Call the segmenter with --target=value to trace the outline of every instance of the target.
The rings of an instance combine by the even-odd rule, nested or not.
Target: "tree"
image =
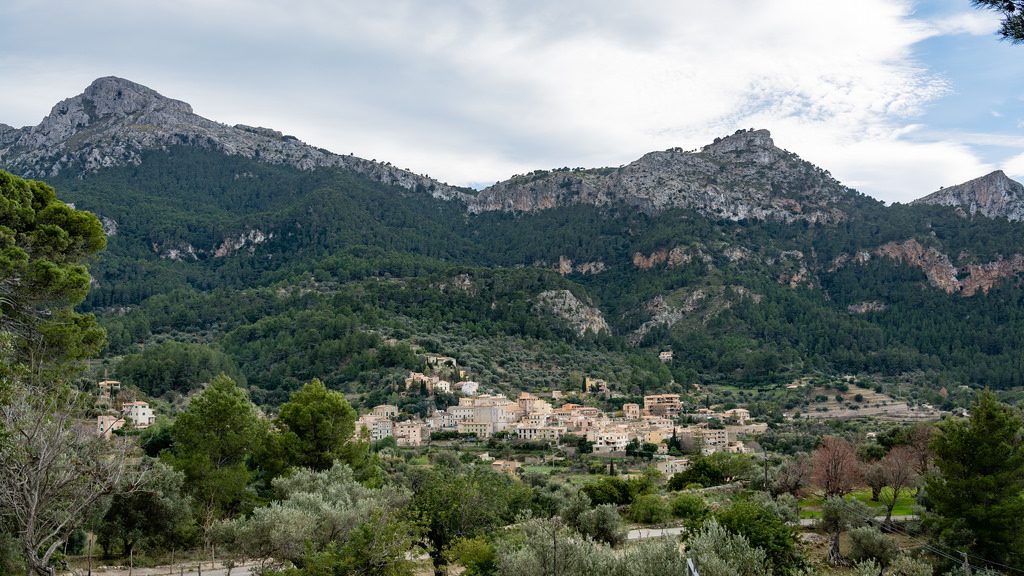
[[[861,563],[867,561],[872,561],[878,564],[880,568],[878,575],[883,574],[885,569],[894,561],[900,551],[896,542],[884,534],[877,528],[869,526],[863,526],[850,531],[850,557],[854,562]]]
[[[710,510],[706,501],[699,494],[693,493],[682,493],[672,499],[670,503],[670,507],[672,515],[685,521],[687,526],[691,527],[700,525],[709,514]]]
[[[464,567],[466,576],[490,576],[494,574],[497,568],[496,550],[484,537],[476,537],[465,539],[458,539],[451,545],[446,553],[446,558],[450,564],[455,563]]]
[[[462,468],[444,465],[436,465],[430,469],[417,471],[410,479],[410,488],[414,495],[411,503],[412,509],[422,517],[425,524],[426,538],[436,573],[442,574],[446,560],[443,552],[458,538],[473,538],[512,521],[520,511],[527,508],[530,498],[530,488],[506,475],[492,471],[489,467],[472,465]]]
[[[902,492],[912,487],[918,483],[919,477],[916,466],[918,461],[913,450],[908,447],[901,446],[892,449],[879,463],[885,484],[892,491],[881,493],[881,500],[886,506],[885,526],[891,526],[892,512]]]
[[[164,456],[170,464],[184,472],[188,489],[198,510],[197,518],[209,544],[209,531],[217,520],[225,515],[241,512],[248,498],[247,489],[251,475],[247,465],[248,458],[258,449],[266,434],[266,425],[244,393],[229,377],[222,375],[215,378],[202,393],[193,398],[186,410],[178,415],[172,427],[173,453]]]
[[[224,373],[244,384],[237,367],[231,359],[222,352],[206,345],[171,341],[155,345],[147,346],[141,353],[125,356],[117,364],[115,373],[118,378],[127,384],[136,386],[150,396],[162,396],[170,392],[186,394],[203,383],[210,381],[219,374]]]
[[[764,550],[752,545],[748,539],[742,535],[727,530],[714,519],[709,519],[703,527],[688,537],[686,541],[686,557],[693,560],[702,576],[771,576],[773,573]]]
[[[982,392],[972,405],[969,418],[949,419],[938,424],[932,445],[935,455],[934,471],[927,476],[925,490],[929,503],[925,522],[942,543],[973,553],[978,557],[1024,569],[1024,446],[1021,416],[1013,409],[999,402],[991,392]]]
[[[611,546],[618,546],[626,539],[626,530],[623,525],[622,519],[618,512],[617,507],[611,504],[602,504],[584,512],[579,515],[575,526],[578,531],[585,536],[597,542],[601,542]]]
[[[32,570],[43,576],[52,574],[51,559],[68,537],[90,517],[101,513],[107,497],[117,491],[130,492],[135,491],[142,476],[129,470],[127,463],[128,446],[123,438],[108,441],[80,423],[86,403],[82,395],[67,389],[48,390],[28,385],[14,386],[0,405],[0,429],[10,436],[10,441],[0,441],[0,513],[15,529],[22,554]]]
[[[840,549],[840,538],[843,531],[863,525],[872,515],[870,509],[859,501],[855,500],[849,502],[840,497],[829,497],[823,503],[820,525],[830,536],[830,546],[827,558],[828,563],[833,566],[842,566],[846,563]]]
[[[0,332],[15,335],[19,361],[26,362],[33,374],[45,364],[87,358],[103,346],[104,334],[92,316],[77,313],[72,309],[85,298],[89,285],[89,276],[84,262],[105,247],[106,241],[101,225],[93,214],[75,209],[57,199],[54,189],[42,182],[26,180],[0,170]]]
[[[789,574],[800,562],[797,552],[795,531],[775,511],[760,503],[749,500],[737,500],[716,514],[715,518],[726,529],[747,538],[752,545],[764,550],[774,574]]]
[[[282,433],[282,443],[290,465],[322,470],[330,468],[335,460],[342,459],[347,454],[346,449],[351,441],[355,430],[356,412],[341,393],[328,390],[319,380],[314,379],[292,395],[288,402],[281,406],[276,422]]]
[[[812,455],[813,479],[815,484],[822,489],[825,497],[841,497],[850,492],[859,478],[858,463],[854,447],[845,439],[828,436],[823,439],[821,444]]]
[[[887,480],[883,466],[880,462],[867,462],[862,464],[861,471],[861,476],[863,481],[871,490],[871,500],[875,502],[879,501],[882,490],[887,484]]]
[[[668,506],[661,496],[656,494],[641,495],[635,499],[630,506],[629,514],[633,521],[642,524],[660,524],[666,522],[670,517],[670,510]]]
[[[268,506],[255,509],[251,515],[221,522],[212,531],[216,540],[247,557],[263,560],[288,561],[313,573],[319,573],[313,567],[322,568],[326,573],[355,574],[405,574],[409,566],[404,557],[418,537],[415,527],[401,512],[410,498],[406,491],[392,488],[370,489],[357,482],[351,469],[338,461],[326,472],[299,468],[291,476],[274,479],[273,484],[276,500]]]
[[[775,496],[787,493],[799,498],[803,489],[810,483],[812,468],[811,461],[806,453],[800,453],[789,460],[777,470],[770,486],[771,494]]]
[[[579,538],[556,518],[547,520],[533,519],[518,524],[514,530],[506,531],[497,541],[497,574],[504,576],[542,576],[546,575],[571,576],[592,576],[596,574],[611,576],[660,576],[666,574],[684,574],[685,564],[674,541],[668,538],[647,540],[618,551],[584,538]]]
[[[972,0],[975,6],[992,10],[1000,13],[1003,18],[999,32],[1003,39],[1007,39],[1016,44],[1024,42],[1024,0]]]
[[[123,555],[131,555],[138,545],[162,548],[185,544],[189,539],[193,526],[189,498],[183,494],[184,474],[162,463],[157,462],[137,491],[116,494],[101,521],[97,533],[104,550],[109,554],[114,541],[120,541]]]
[[[672,476],[668,483],[671,490],[682,490],[690,484],[698,484],[705,487],[715,486],[733,482],[746,477],[753,471],[753,464],[749,457],[742,455],[730,454],[722,452],[716,452],[707,456],[699,456],[693,459],[689,468]]]

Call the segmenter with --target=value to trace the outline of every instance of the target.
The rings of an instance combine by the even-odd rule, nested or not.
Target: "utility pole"
[[[764,486],[766,492],[771,493],[769,486],[768,461],[767,451],[766,448],[762,448],[763,452],[763,458],[764,480]]]

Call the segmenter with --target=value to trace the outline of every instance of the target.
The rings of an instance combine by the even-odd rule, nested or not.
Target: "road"
[[[630,530],[627,535],[627,540],[638,540],[663,537],[664,536],[680,536],[686,529],[682,527],[668,527],[666,528],[643,528]]]

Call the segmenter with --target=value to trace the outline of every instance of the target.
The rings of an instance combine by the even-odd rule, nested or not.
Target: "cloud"
[[[738,128],[770,128],[778,141],[865,192],[887,199],[903,199],[914,178],[927,187],[982,165],[968,148],[943,140],[923,142],[910,137],[918,114],[951,88],[913,59],[913,45],[936,35],[983,29],[973,12],[931,23],[915,19],[910,1],[864,0],[854,3],[761,2],[729,1],[697,3],[657,0],[636,4],[607,0],[390,2],[233,0],[126,1],[100,0],[90,4],[13,0],[14,7],[0,10],[12,33],[0,40],[0,74],[16,68],[33,91],[12,87],[0,94],[0,109],[37,121],[46,111],[23,112],[31,99],[49,105],[80,90],[93,77],[115,73],[146,84],[167,95],[189,101],[198,113],[226,122],[270,126],[334,151],[384,160],[458,184],[494,181],[539,167],[620,165],[654,149],[697,147]],[[68,79],[81,79],[78,88],[68,92]]]
[[[1006,174],[1019,181],[1024,181],[1024,153],[1022,153],[1006,160],[1003,164],[1003,169]]]
[[[930,25],[936,35],[968,34],[980,36],[996,34],[1000,27],[1000,17],[998,13],[990,10],[973,10],[950,15],[933,20]]]

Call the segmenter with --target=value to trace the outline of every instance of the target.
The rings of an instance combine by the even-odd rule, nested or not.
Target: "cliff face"
[[[733,220],[766,219],[787,221],[830,222],[841,220],[846,216],[836,204],[855,197],[856,193],[840,184],[826,172],[775,146],[767,130],[738,131],[693,153],[677,149],[649,153],[631,164],[615,169],[539,171],[495,184],[467,201],[471,212],[504,211],[528,212],[575,204],[606,205],[621,202],[648,212],[657,212],[672,208],[692,209],[708,217]]]
[[[1024,185],[1007,177],[1003,171],[998,170],[987,175],[962,184],[943,189],[914,201],[913,204],[926,204],[958,207],[971,215],[979,214],[991,218],[1004,217],[1012,221],[1024,220]]]
[[[834,261],[831,270],[835,270],[851,262],[855,264],[864,264],[874,257],[890,258],[923,271],[927,277],[929,285],[940,289],[949,294],[958,293],[964,296],[973,296],[979,292],[986,293],[996,285],[1004,280],[1024,273],[1024,255],[1016,254],[1009,258],[978,264],[968,264],[961,267],[954,266],[949,256],[932,247],[926,248],[915,239],[911,239],[901,242],[890,242],[869,252],[863,250],[852,257],[841,256]]]
[[[582,336],[589,332],[597,334],[603,331],[610,332],[610,328],[601,311],[584,303],[568,290],[550,290],[540,293],[535,300],[535,310],[542,312],[547,312],[565,320],[568,324],[578,335]]]
[[[0,166],[27,177],[45,179],[64,173],[86,174],[107,167],[140,164],[143,151],[181,145],[198,146],[274,164],[290,165],[305,170],[321,167],[343,167],[385,184],[426,191],[437,197],[448,198],[459,197],[460,191],[438,181],[384,164],[350,156],[341,156],[303,143],[294,137],[272,130],[241,125],[227,126],[196,115],[189,104],[165,97],[150,88],[116,77],[96,79],[82,94],[59,102],[39,125],[20,129],[0,124]]]

